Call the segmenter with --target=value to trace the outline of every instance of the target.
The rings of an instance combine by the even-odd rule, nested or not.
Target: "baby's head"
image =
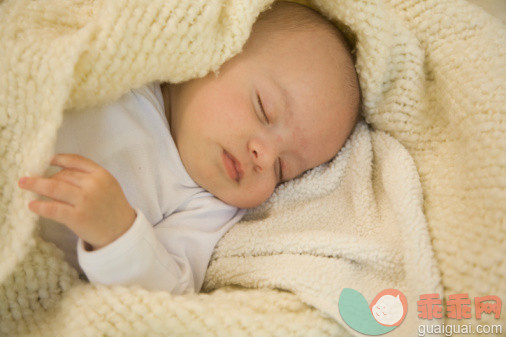
[[[218,74],[211,73],[205,77],[169,86],[171,132],[186,170],[195,182],[226,203],[242,208],[255,207],[267,199],[278,184],[296,178],[307,170],[331,160],[339,151],[352,131],[357,120],[360,102],[360,90],[351,54],[344,38],[335,26],[315,11],[297,4],[280,2],[261,15],[253,27],[252,33],[242,52],[223,64]]]

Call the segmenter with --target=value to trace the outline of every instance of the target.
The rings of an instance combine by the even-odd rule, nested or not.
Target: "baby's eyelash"
[[[269,120],[266,114],[261,100],[259,95],[257,95],[257,99],[259,106],[260,109],[264,119],[268,124],[269,122]]]

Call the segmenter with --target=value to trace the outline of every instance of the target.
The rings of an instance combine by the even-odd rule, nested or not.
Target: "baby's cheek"
[[[243,191],[243,195],[246,202],[247,202],[247,206],[242,208],[253,208],[258,206],[267,200],[273,193],[275,189],[275,184],[270,182],[256,182],[249,191]]]

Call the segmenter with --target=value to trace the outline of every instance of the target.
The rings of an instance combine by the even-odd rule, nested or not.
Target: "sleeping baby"
[[[217,242],[242,216],[246,209],[258,206],[272,194],[277,185],[295,178],[308,170],[332,159],[344,144],[356,124],[360,103],[360,90],[350,49],[343,36],[332,23],[313,10],[295,3],[277,2],[259,17],[242,52],[223,64],[218,73],[176,84],[152,83],[129,92],[117,101],[104,106],[66,112],[57,138],[55,155],[51,162],[52,170],[47,177],[22,177],[18,186],[44,197],[29,203],[29,209],[41,216],[41,236],[62,248],[68,261],[92,282],[104,284],[139,285],[148,289],[169,291],[178,294],[200,290],[212,252]]]

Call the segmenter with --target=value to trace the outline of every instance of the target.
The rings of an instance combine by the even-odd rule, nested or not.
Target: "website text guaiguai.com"
[[[418,326],[418,336],[422,337],[426,336],[430,336],[432,334],[443,334],[446,336],[452,336],[460,334],[463,335],[469,334],[470,335],[494,335],[503,336],[503,326],[498,324],[487,325],[483,325],[479,324],[478,325],[466,324],[462,325],[458,324],[450,324],[440,323],[442,324],[426,325],[423,324]]]
[[[480,297],[474,297],[474,305],[472,305],[472,301],[467,294],[457,294],[449,295],[447,299],[442,299],[438,293],[421,295],[417,303],[418,306],[419,318],[426,321],[418,326],[418,336],[429,336],[432,334],[442,334],[446,336],[463,335],[486,335],[491,336],[495,335],[500,336],[504,335],[504,328],[502,324],[494,324],[487,320],[487,324],[480,324],[480,320],[485,317],[489,319],[495,320],[499,323],[501,312],[502,300],[497,296],[492,295]],[[430,320],[437,319],[442,319],[444,315],[448,319],[443,323],[438,323]],[[473,318],[473,312],[475,320],[471,323],[464,321]]]

